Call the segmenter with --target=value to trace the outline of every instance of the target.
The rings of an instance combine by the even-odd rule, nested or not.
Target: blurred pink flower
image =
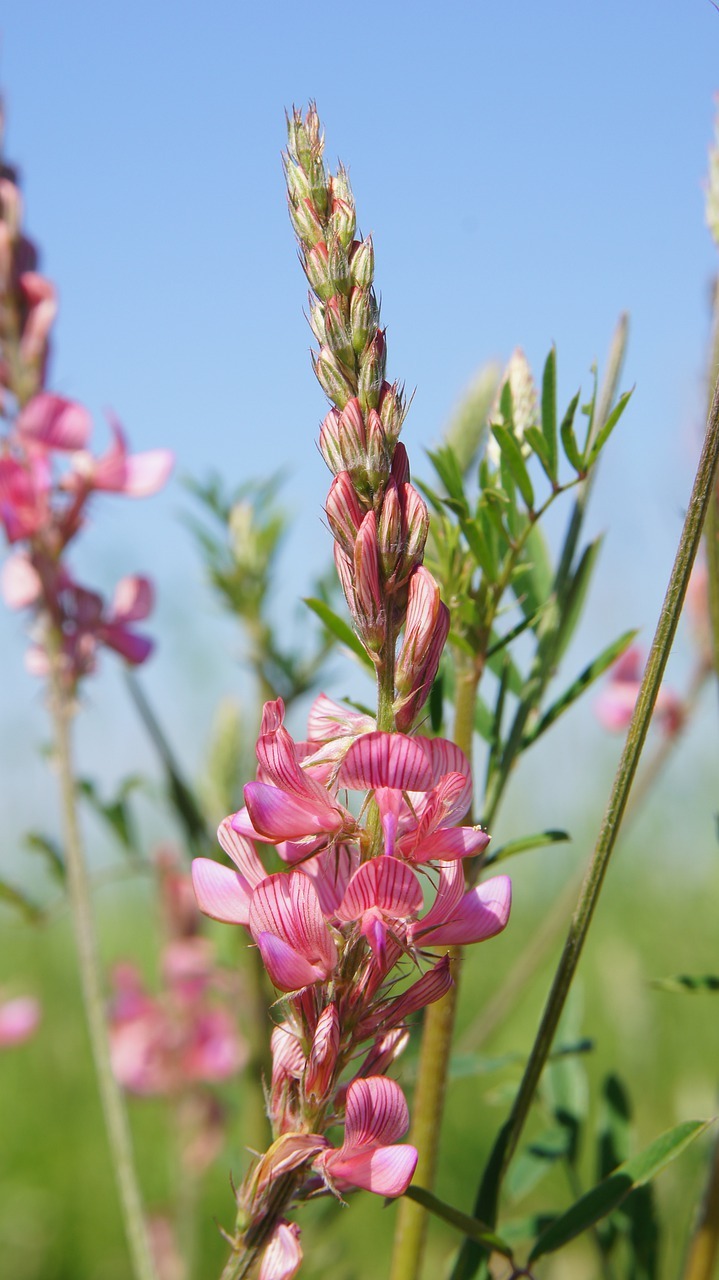
[[[604,728],[613,732],[623,732],[629,725],[637,700],[645,663],[644,655],[638,646],[630,646],[613,665],[609,680],[596,702],[595,709],[597,717]],[[684,722],[684,706],[680,697],[672,690],[663,686],[660,690],[653,717],[668,736],[676,733]]]
[[[31,1037],[39,1025],[41,1014],[39,1002],[35,998],[25,996],[12,999],[0,1003],[0,1048],[11,1047],[22,1043]]]

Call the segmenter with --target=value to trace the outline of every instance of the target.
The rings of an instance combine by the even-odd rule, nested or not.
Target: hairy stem
[[[66,855],[68,883],[76,941],[83,999],[95,1070],[124,1224],[135,1280],[155,1280],[156,1274],[151,1254],[134,1160],[130,1130],[122,1094],[112,1072],[97,941],[92,912],[90,885],[78,822],[71,743],[72,695],[62,686],[59,645],[50,654],[50,708],[55,734],[62,807],[64,844]]]

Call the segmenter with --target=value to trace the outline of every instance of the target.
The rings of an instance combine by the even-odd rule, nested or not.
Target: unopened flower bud
[[[349,249],[355,233],[356,219],[354,204],[351,200],[336,197],[332,199],[330,211],[330,226],[345,251]]]
[[[295,203],[292,199],[288,201],[289,212],[291,221],[296,234],[302,243],[311,247],[324,240],[325,231],[321,221],[309,198],[305,198]]]
[[[327,301],[335,291],[330,270],[328,248],[324,242],[319,242],[309,252],[305,254],[303,263],[309,284],[316,295],[323,301]]]
[[[321,303],[316,300],[310,292],[309,297],[309,321],[313,334],[320,345],[324,345],[326,341],[324,322],[324,309]]]
[[[379,319],[379,310],[372,289],[355,286],[352,291],[350,298],[350,325],[352,333],[352,342],[355,353],[360,356],[376,330]]]
[[[327,303],[324,315],[324,325],[327,345],[353,375],[355,362],[351,336],[346,309],[346,301],[339,295],[334,295]]]
[[[385,383],[381,390],[379,405],[379,411],[391,449],[395,445],[398,439],[407,410],[404,400],[403,388],[396,383],[390,385]]]
[[[380,418],[375,409],[371,409],[368,415],[367,420],[366,475],[371,488],[374,493],[385,483],[389,476],[391,461],[387,447],[387,442]]]
[[[386,347],[384,334],[381,330],[377,330],[369,345],[364,352],[361,358],[358,381],[358,397],[365,411],[373,408],[377,408],[384,379],[386,363]]]
[[[397,568],[402,547],[402,515],[398,490],[394,480],[390,479],[384,493],[378,521],[378,543],[380,562],[385,583],[391,580]]]
[[[295,205],[304,200],[311,199],[312,185],[306,171],[294,162],[289,155],[284,155],[283,160],[289,201]]]
[[[347,252],[337,235],[329,237],[328,248],[330,277],[333,283],[333,292],[339,293],[345,296],[349,296],[351,283]]]
[[[363,288],[369,288],[372,284],[374,276],[374,250],[371,235],[362,241],[356,242],[350,253],[350,266],[352,283]]]
[[[349,398],[354,395],[355,389],[353,380],[346,369],[327,346],[323,346],[318,354],[313,360],[313,367],[319,382],[329,399],[342,410]]]
[[[340,1046],[340,1029],[339,1018],[336,1006],[332,1004],[326,1007],[318,1020],[310,1052],[305,1078],[305,1094],[312,1101],[322,1101],[327,1095],[331,1086]]]
[[[320,431],[319,442],[320,451],[330,470],[335,474],[343,470],[344,466],[339,439],[339,430],[340,414],[337,409],[332,408],[323,421]]]
[[[392,462],[391,473],[398,487],[405,483],[409,483],[410,477],[410,471],[408,455],[405,446],[401,443],[396,443],[392,458]]]
[[[350,472],[354,481],[356,476],[365,471],[368,445],[365,423],[357,397],[353,395],[346,403],[338,425],[338,437],[344,468]]]
[[[369,650],[379,652],[384,642],[386,628],[383,592],[381,588],[377,539],[377,524],[374,511],[370,511],[364,518],[356,540],[354,554],[354,589],[355,617],[362,639]]]
[[[425,502],[417,490],[409,482],[398,487],[403,519],[403,532],[404,536],[403,555],[404,562],[403,571],[407,573],[422,562],[429,529],[429,513]]]
[[[429,571],[419,565],[410,578],[405,633],[395,669],[395,685],[399,696],[394,705],[397,723],[403,733],[410,727],[417,713],[429,695],[449,629],[449,611],[440,599],[439,587]]]
[[[360,503],[350,475],[347,471],[340,471],[333,481],[327,497],[325,511],[333,535],[347,554],[352,556],[359,528],[366,513]]]

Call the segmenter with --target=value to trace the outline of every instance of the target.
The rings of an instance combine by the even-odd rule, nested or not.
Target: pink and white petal
[[[401,791],[395,788],[382,787],[375,789],[374,795],[380,814],[384,837],[384,847],[386,855],[393,855],[395,851],[395,842],[399,825],[400,814],[407,808]]]
[[[344,1141],[341,1150],[345,1152],[366,1145],[377,1145],[394,1142],[405,1134],[409,1126],[409,1113],[405,1097],[397,1082],[385,1076],[373,1076],[363,1079],[357,1079],[351,1082],[347,1091],[345,1129]]]
[[[111,609],[113,621],[127,623],[143,620],[151,613],[154,605],[154,586],[149,578],[137,575],[130,575],[121,579],[117,584],[113,598]]]
[[[432,771],[432,782],[435,786],[445,774],[452,773],[458,773],[463,775],[467,789],[466,796],[466,809],[471,804],[472,794],[471,769],[466,755],[455,743],[443,738],[427,739],[423,740],[431,761]]]
[[[266,783],[252,782],[245,786],[244,793],[247,810],[254,830],[272,842],[302,839],[303,837],[334,833],[340,830],[343,824],[342,812],[328,804],[323,809],[311,798],[293,794]]]
[[[122,491],[126,496],[139,498],[154,495],[166,484],[174,465],[174,455],[170,450],[156,449],[128,456],[125,462],[125,473]]]
[[[374,718],[337,703],[322,692],[313,703],[309,714],[307,736],[311,743],[324,743],[345,737],[351,738],[361,734],[374,731],[376,727]]]
[[[278,699],[266,701],[263,706],[260,730],[260,737],[276,731],[283,725],[285,710],[285,706],[282,698],[276,698]]]
[[[91,433],[91,417],[87,410],[78,403],[50,393],[42,393],[32,398],[18,416],[15,429],[27,441],[31,441],[46,448],[72,452],[85,448]]]
[[[323,979],[327,976],[323,967],[310,962],[282,938],[272,933],[264,932],[254,935],[265,966],[271,981],[277,989],[286,992],[298,991]]]
[[[490,835],[477,827],[442,827],[412,846],[410,840],[405,841],[408,847],[407,856],[417,863],[440,860],[447,861],[476,855],[484,850],[490,842]],[[403,852],[402,841],[400,841],[399,852]]]
[[[418,933],[426,928],[445,923],[448,919],[452,919],[465,893],[464,871],[457,859],[439,863],[439,874],[436,897],[428,912],[420,921],[410,925],[408,931],[409,940],[414,942]]]
[[[0,572],[0,592],[8,607],[14,609],[22,609],[34,603],[41,597],[42,585],[40,577],[29,559],[25,554],[19,552],[9,556],[4,563]]]
[[[311,880],[316,890],[324,916],[329,919],[335,916],[337,909],[345,894],[351,878],[359,865],[359,850],[343,844],[324,851],[304,862],[301,869]]]
[[[465,945],[486,940],[499,934],[507,925],[511,907],[511,880],[506,876],[497,876],[476,887],[465,894],[450,920],[427,930],[421,925],[414,933],[414,940],[425,945]]]
[[[407,864],[388,856],[380,856],[361,865],[352,877],[342,902],[337,910],[337,918],[344,921],[357,920],[370,909],[376,907],[388,918],[403,919],[420,911],[423,904],[423,893],[416,875]]]
[[[414,1175],[418,1157],[417,1150],[408,1144],[399,1144],[370,1149],[363,1148],[352,1152],[340,1150],[325,1157],[324,1166],[333,1181],[341,1190],[348,1186],[355,1186],[386,1197],[396,1197],[404,1194]]]
[[[280,1222],[276,1227],[264,1252],[258,1280],[291,1280],[296,1274],[302,1262],[302,1250],[299,1243],[300,1231],[298,1225]]]
[[[223,850],[233,862],[251,887],[256,887],[266,876],[265,870],[250,840],[237,832],[233,825],[234,819],[239,815],[230,815],[222,820],[217,831],[218,842]]]
[[[337,951],[324,918],[317,894],[309,878],[300,872],[276,874],[266,878],[254,892],[250,912],[250,928],[257,941],[259,933],[267,931],[284,939],[313,965],[319,966],[322,976],[327,978],[337,964]]]
[[[426,790],[432,785],[432,767],[422,741],[403,734],[376,731],[361,736],[350,747],[341,766],[338,777],[340,785],[353,789],[373,789],[377,787],[389,787],[401,790]]]
[[[199,909],[206,915],[218,921],[249,926],[249,915],[252,887],[238,871],[225,867],[211,859],[197,858],[192,861],[192,882]]]

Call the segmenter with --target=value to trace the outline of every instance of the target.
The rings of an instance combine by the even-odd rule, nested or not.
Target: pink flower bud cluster
[[[644,655],[638,646],[630,646],[613,665],[610,678],[597,700],[595,709],[597,717],[604,728],[612,732],[622,732],[627,729],[631,720],[639,693],[644,667]],[[662,686],[657,699],[654,714],[655,720],[667,736],[674,736],[685,723],[685,706],[680,696],[670,688]]]
[[[323,142],[316,111],[312,106],[304,119],[296,110],[288,124],[289,143],[285,163],[289,207],[310,289],[310,322],[320,347],[312,358],[318,379],[333,405],[322,424],[318,446],[334,477],[325,510],[335,541],[335,564],[357,632],[379,671],[394,668],[396,639],[405,626],[398,656],[393,707],[397,729],[408,730],[429,695],[449,629],[449,612],[439,596],[439,588],[422,564],[429,523],[427,506],[411,483],[407,452],[398,441],[406,410],[402,387],[385,379],[386,343],[373,286],[374,254],[371,238],[356,240],[354,200],[345,170],[328,176],[322,158]]]
[[[158,994],[150,994],[136,966],[127,962],[116,965],[113,974],[114,994],[110,1011],[111,1060],[116,1077],[127,1091],[143,1096],[166,1095],[184,1106],[183,1116],[191,1118],[184,1158],[196,1169],[212,1160],[222,1139],[223,1119],[220,1103],[204,1086],[216,1084],[236,1074],[247,1062],[248,1052],[229,1004],[237,1001],[237,992],[229,974],[217,968],[212,941],[199,935],[200,918],[189,877],[178,870],[173,859],[163,854],[158,863],[166,940],[161,957],[161,985]]]
[[[156,492],[165,483],[172,465],[172,454],[162,449],[131,456],[120,424],[111,421],[112,444],[100,457],[90,453],[91,419],[82,405],[45,390],[50,331],[57,310],[52,284],[37,273],[37,251],[21,230],[21,197],[12,172],[6,168],[0,180],[0,385],[3,390],[0,409],[6,428],[0,439],[0,523],[9,544],[16,548],[4,567],[0,584],[5,600],[11,608],[31,608],[41,621],[27,664],[39,675],[47,672],[49,643],[60,653],[63,678],[72,689],[82,676],[93,670],[98,644],[112,648],[133,665],[146,660],[153,642],[133,631],[132,624],[147,617],[152,607],[152,586],[146,578],[130,577],[119,582],[113,603],[108,606],[98,594],[77,583],[64,562],[65,550],[86,522],[88,503],[94,492],[108,492],[139,498]]]
[[[407,1019],[446,993],[452,983],[448,956],[432,949],[483,941],[499,933],[507,924],[511,895],[510,879],[502,875],[466,891],[461,860],[484,851],[490,837],[480,828],[456,825],[468,810],[471,794],[470,769],[464,753],[450,741],[376,731],[371,717],[348,710],[321,694],[310,712],[308,740],[296,743],[285,727],[282,700],[265,704],[257,750],[258,776],[244,788],[245,807],[222,822],[217,837],[233,866],[202,858],[193,861],[193,881],[199,908],[214,919],[243,926],[259,950],[272,983],[282,995],[282,1010],[272,1036],[273,1071],[266,1096],[275,1141],[237,1193],[249,1243],[268,1240],[267,1257],[284,1248],[299,1266],[298,1236],[273,1219],[277,1179],[287,1179],[288,1201],[325,1188],[338,1194],[357,1186],[385,1196],[402,1195],[411,1180],[418,1155],[414,1148],[400,1142],[408,1126],[407,1106],[399,1085],[385,1075],[407,1042]],[[344,1124],[342,1144],[329,1143],[327,1129]],[[273,855],[277,871],[268,870],[259,847]],[[362,793],[359,806],[349,804],[352,792]],[[286,1274],[267,1269],[267,1277]]]

